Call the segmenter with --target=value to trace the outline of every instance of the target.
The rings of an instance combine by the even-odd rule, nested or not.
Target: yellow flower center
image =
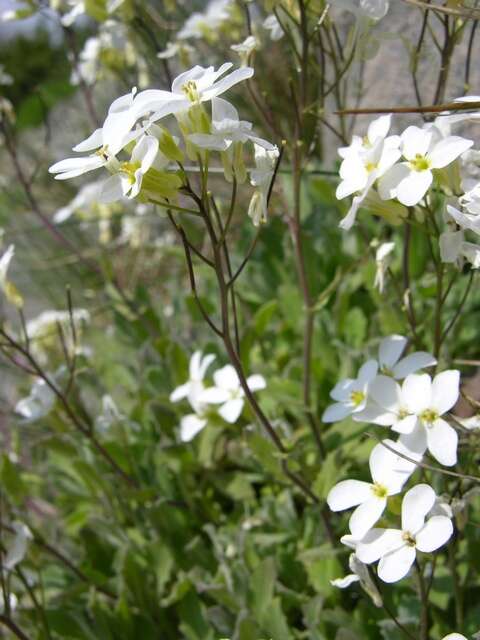
[[[409,415],[409,411],[403,408],[400,408],[398,412],[398,415],[399,419],[403,419],[407,417]]]
[[[190,102],[195,103],[199,102],[199,95],[197,85],[195,81],[190,80],[182,86],[182,90]]]
[[[355,407],[358,407],[365,399],[365,394],[361,391],[353,391],[350,395],[350,400]]]
[[[138,162],[123,162],[120,166],[120,171],[126,175],[132,184],[136,181],[135,173],[142,165]]]
[[[420,154],[416,154],[415,158],[409,162],[411,168],[415,171],[420,172],[424,171],[429,170],[431,165],[430,160],[426,157]]]
[[[402,540],[408,545],[406,546],[414,547],[416,543],[414,536],[413,536],[410,532],[406,531],[402,533]]]
[[[372,486],[372,492],[376,498],[387,498],[388,494],[388,490],[385,486],[378,483],[374,483]]]
[[[439,414],[435,410],[429,409],[425,409],[420,415],[420,419],[424,422],[428,424],[432,424],[433,423],[439,418]]]
[[[365,167],[368,173],[370,173],[379,167],[377,163],[369,162],[365,165]]]

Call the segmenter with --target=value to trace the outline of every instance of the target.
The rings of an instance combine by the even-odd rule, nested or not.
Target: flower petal
[[[451,519],[442,515],[430,517],[421,530],[416,534],[416,548],[423,552],[429,553],[434,551],[443,545],[449,540],[453,533],[453,525]]]
[[[215,360],[216,356],[213,354],[206,354],[201,360],[198,367],[197,376],[199,380],[203,380],[207,370],[211,363]]]
[[[390,426],[397,421],[397,416],[395,413],[389,412],[382,408],[370,403],[362,411],[354,413],[353,416],[354,421],[359,422],[365,422],[377,424],[383,426]]]
[[[237,390],[240,386],[239,379],[235,369],[232,365],[228,364],[213,373],[213,378],[217,387],[228,390],[232,391]]]
[[[190,387],[190,383],[188,382],[179,386],[173,390],[169,397],[170,401],[174,403],[179,401],[187,397],[189,392]]]
[[[416,415],[409,415],[399,420],[392,425],[392,430],[398,433],[407,434],[412,433],[415,428],[417,424],[418,419]]]
[[[404,381],[402,387],[402,400],[406,408],[412,413],[418,414],[430,407],[431,399],[431,377],[427,374],[410,374]]]
[[[322,422],[328,423],[337,422],[342,420],[352,413],[352,408],[342,403],[334,403],[326,408],[321,418]]]
[[[332,511],[342,511],[358,505],[368,500],[372,497],[372,485],[366,482],[355,480],[346,480],[340,482],[333,487],[330,491],[327,498],[327,504]]]
[[[378,566],[378,574],[382,581],[389,583],[396,582],[406,576],[412,565],[415,560],[416,554],[415,547],[406,545],[382,557]]]
[[[409,175],[399,183],[396,192],[396,196],[399,201],[406,206],[414,206],[422,200],[431,184],[433,180],[433,173],[429,170],[422,171],[411,171]]]
[[[415,486],[408,491],[405,495],[402,504],[402,527],[403,531],[407,531],[414,535],[421,529],[425,521],[425,517],[435,504],[436,496],[435,492],[429,485],[421,483]]]
[[[419,351],[410,354],[400,360],[393,368],[393,376],[397,379],[402,379],[419,370],[436,364],[437,362],[435,358],[430,354],[423,351]]]
[[[234,71],[226,76],[221,80],[217,82],[208,89],[202,92],[201,100],[204,101],[210,100],[215,97],[220,95],[236,84],[244,80],[251,78],[254,74],[254,69],[250,67],[243,67]]]
[[[417,155],[424,156],[427,154],[432,138],[432,132],[428,130],[420,128],[416,126],[410,126],[401,134],[402,152],[406,160],[413,160]]]
[[[83,152],[92,151],[99,148],[103,145],[103,128],[98,128],[87,138],[73,147],[73,150],[77,152]]]
[[[188,414],[181,419],[180,428],[180,437],[182,442],[188,442],[192,440],[207,424],[207,420],[200,418],[195,414]]]
[[[398,186],[410,173],[409,168],[402,163],[394,165],[379,179],[378,186],[378,190],[381,200],[388,200],[396,197],[396,194]]]
[[[201,403],[212,404],[221,404],[227,402],[231,397],[231,396],[228,390],[213,386],[205,389],[202,392],[199,396],[199,400]]]
[[[347,378],[337,383],[330,393],[330,397],[335,400],[341,402],[347,400],[354,386],[354,380]]]
[[[367,132],[368,139],[371,144],[374,144],[378,138],[385,138],[387,135],[391,125],[391,121],[392,115],[388,114],[389,115],[384,115],[377,118],[371,122],[368,128],[368,134]]]
[[[98,198],[99,202],[107,204],[120,200],[125,196],[131,186],[129,180],[124,178],[121,174],[116,174],[111,176],[103,182]]]
[[[374,525],[378,521],[385,509],[387,502],[387,498],[379,498],[371,495],[370,499],[364,502],[357,507],[350,518],[349,523],[350,530],[355,539],[363,539],[366,534]]]
[[[355,553],[360,561],[366,564],[369,564],[378,560],[383,556],[391,552],[404,546],[404,542],[402,538],[402,531],[395,529],[388,529],[376,528],[370,530],[361,541],[358,542]]]
[[[401,434],[399,441],[405,449],[407,455],[413,458],[418,457],[418,460],[421,460],[427,448],[427,436],[425,427],[418,421],[414,430],[409,434]]]
[[[260,390],[266,388],[266,382],[263,376],[259,374],[255,374],[247,377],[247,386],[251,391],[255,391]]]
[[[441,415],[450,410],[457,402],[459,395],[460,372],[457,370],[447,370],[436,375],[432,382],[432,392],[431,407],[435,409]]]
[[[400,390],[399,384],[389,376],[382,375],[378,375],[371,384],[369,388],[369,394],[374,401],[381,407],[387,411],[388,411],[396,414],[399,408]]]
[[[452,466],[456,464],[457,460],[457,455],[458,435],[454,428],[449,425],[444,419],[437,419],[432,425],[426,427],[428,449],[435,459],[441,464],[445,466]]]
[[[235,423],[239,417],[242,412],[244,404],[244,398],[236,398],[228,401],[219,408],[218,412],[221,417],[227,422],[231,424]]]
[[[447,166],[473,145],[473,141],[459,136],[450,136],[439,141],[428,155],[433,168],[442,168]]]
[[[400,335],[391,335],[381,341],[379,347],[379,360],[380,368],[385,367],[391,369],[399,359],[407,344],[407,339]]]
[[[372,381],[375,377],[377,373],[378,369],[378,364],[376,360],[371,359],[362,365],[358,373],[357,380],[362,384],[366,384]]]

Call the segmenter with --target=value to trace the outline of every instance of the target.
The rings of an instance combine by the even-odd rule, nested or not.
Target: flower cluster
[[[352,205],[346,217],[341,221],[340,226],[345,229],[350,229],[355,221],[358,210],[363,203],[374,211],[388,208],[380,203],[390,200],[395,200],[405,207],[413,207],[423,201],[435,178],[445,177],[440,171],[455,162],[473,145],[473,141],[459,136],[449,135],[449,127],[444,127],[438,118],[434,124],[427,124],[422,128],[410,125],[401,135],[388,135],[391,125],[391,115],[382,116],[371,123],[365,137],[354,136],[351,145],[339,149],[339,153],[343,160],[340,169],[341,180],[336,193],[338,200],[354,194]],[[405,216],[408,211],[392,208],[393,215]]]
[[[219,96],[238,83],[251,77],[254,69],[245,67],[229,72],[233,64],[225,63],[218,70],[196,66],[180,75],[173,81],[171,91],[157,90],[135,91],[116,99],[112,104],[102,127],[97,129],[85,140],[73,148],[78,152],[93,152],[88,155],[65,159],[49,167],[58,180],[70,179],[103,167],[112,175],[101,186],[99,200],[107,204],[125,198],[139,198],[142,202],[169,203],[177,197],[180,188],[187,185],[183,164],[185,157],[203,164],[207,159],[206,152],[220,152],[226,180],[242,183],[247,178],[243,157],[243,148],[246,143],[253,143],[257,168],[251,171],[251,183],[255,189],[249,213],[256,225],[265,221],[267,198],[274,167],[279,153],[276,147],[253,132],[251,123],[241,120],[235,107]],[[180,140],[157,122],[173,115],[184,141],[183,150],[179,144]],[[211,115],[205,109],[205,104],[211,102]]]
[[[431,192],[433,188],[448,198],[444,217],[445,227],[439,238],[440,257],[443,262],[457,264],[460,268],[466,261],[474,268],[480,268],[480,245],[468,240],[465,234],[480,235],[480,152],[471,148],[474,141],[451,134],[451,126],[466,120],[478,120],[478,114],[461,114],[452,115],[444,114],[422,127],[410,126],[400,135],[388,135],[391,127],[391,115],[381,116],[370,124],[365,138],[354,136],[350,146],[338,149],[342,160],[340,168],[340,181],[336,194],[338,200],[353,195],[352,203],[347,214],[339,223],[342,228],[348,230],[354,224],[358,210],[362,206],[396,224],[409,215],[409,208],[420,207],[414,212],[420,222],[427,215],[432,215],[430,210]],[[468,96],[469,101],[476,96]]]
[[[219,405],[218,414],[222,419],[231,424],[235,423],[241,415],[245,401],[245,392],[241,385],[238,375],[232,365],[226,365],[213,373],[214,386],[205,387],[204,380],[207,370],[216,357],[211,354],[203,355],[200,351],[196,351],[191,357],[189,365],[189,380],[175,389],[170,396],[170,402],[177,402],[184,399],[188,400],[193,412],[182,417],[180,424],[180,437],[183,442],[187,442],[193,439],[207,424],[211,405]],[[263,389],[267,386],[262,375],[255,374],[248,377],[246,382],[251,392]]]
[[[459,372],[455,370],[444,371],[433,377],[418,370],[437,364],[435,358],[427,352],[416,352],[403,356],[407,341],[403,336],[393,335],[382,340],[379,347],[378,360],[370,360],[362,366],[356,378],[340,381],[331,392],[331,396],[336,402],[328,407],[322,417],[325,422],[339,421],[350,415],[355,421],[372,423],[386,427],[399,436],[396,441],[389,439],[383,440],[374,447],[370,455],[369,464],[372,481],[344,480],[331,489],[326,501],[334,512],[356,507],[349,521],[350,534],[341,540],[356,551],[354,563],[370,564],[379,560],[378,575],[384,582],[394,582],[406,576],[415,559],[417,551],[429,553],[446,543],[453,533],[452,511],[449,505],[441,502],[431,487],[424,483],[413,486],[404,495],[401,512],[401,525],[399,529],[374,526],[383,515],[389,498],[402,492],[405,484],[415,472],[427,449],[440,464],[451,466],[457,462],[457,433],[444,417],[457,402],[459,395]],[[357,571],[358,579],[363,585],[365,581]]]

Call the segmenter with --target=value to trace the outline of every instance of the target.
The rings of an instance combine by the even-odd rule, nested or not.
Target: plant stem
[[[417,582],[421,606],[421,611],[419,629],[419,640],[428,640],[429,624],[429,607],[427,591],[422,571],[417,561],[415,561],[415,573],[417,577]]]

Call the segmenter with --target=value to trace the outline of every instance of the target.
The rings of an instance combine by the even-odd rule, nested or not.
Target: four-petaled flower
[[[243,409],[245,394],[236,371],[232,365],[227,365],[213,373],[214,386],[208,388],[203,391],[200,396],[200,402],[207,404],[217,404],[221,405],[218,410],[219,415],[228,423],[234,423],[239,417]],[[248,377],[246,382],[250,391],[252,392],[263,389],[267,386],[265,380],[261,375],[255,374]]]
[[[328,407],[323,414],[322,419],[323,422],[334,422],[342,420],[352,414],[362,411],[366,407],[369,386],[374,379],[377,373],[378,365],[375,360],[370,360],[360,368],[357,379],[346,379],[341,381],[334,387],[330,393],[331,398],[337,402]]]
[[[350,518],[349,525],[352,536],[356,539],[362,539],[381,516],[387,504],[387,497],[400,493],[404,484],[416,468],[415,464],[393,453],[390,449],[379,442],[371,452],[369,463],[373,483],[355,480],[346,480],[340,482],[332,488],[327,497],[327,503],[332,511],[341,511],[355,506],[357,507]],[[392,447],[399,446],[389,440],[385,442]]]
[[[189,367],[189,380],[175,389],[170,396],[170,402],[177,402],[183,399],[187,399],[195,413],[183,415],[180,425],[180,437],[183,442],[187,442],[193,439],[207,424],[207,420],[204,414],[205,404],[201,399],[201,395],[204,390],[204,386],[203,381],[208,368],[215,358],[212,354],[203,355],[201,351],[195,351],[190,360]]]
[[[415,413],[417,419],[412,431],[400,437],[400,441],[411,451],[421,455],[428,449],[434,458],[440,463],[446,466],[454,466],[457,461],[457,451],[458,437],[457,433],[442,416],[453,408],[459,398],[459,383],[460,375],[458,370],[447,370],[440,373],[432,380],[428,374],[411,374],[407,391],[409,408]]]
[[[360,561],[366,564],[370,564],[379,560],[378,569],[378,575],[385,582],[390,583],[395,582],[406,576],[415,560],[417,551],[428,553],[435,551],[449,540],[453,532],[452,520],[444,515],[434,516],[425,521],[426,516],[434,506],[436,498],[435,492],[429,485],[420,484],[415,486],[406,493],[402,503],[401,524],[401,530],[393,529],[375,528],[370,530],[356,546],[356,554]]]
[[[396,198],[406,206],[412,206],[418,204],[424,197],[433,180],[433,170],[446,167],[472,146],[473,141],[457,136],[449,136],[439,139],[439,135],[432,129],[424,129],[414,126],[410,126],[401,134],[401,150],[405,161],[395,165],[380,178],[378,186],[380,195],[384,200]]]

